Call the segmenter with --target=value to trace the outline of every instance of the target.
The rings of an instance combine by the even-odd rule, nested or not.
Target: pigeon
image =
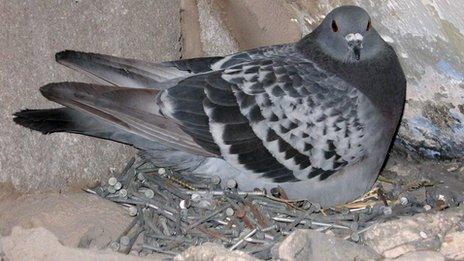
[[[370,16],[364,9],[354,6],[341,6],[331,11],[316,29],[295,43],[261,47],[224,56],[197,58],[155,63],[100,54],[66,50],[56,54],[56,62],[99,79],[99,84],[72,82],[52,83],[39,88],[44,97],[63,106],[51,109],[23,110],[15,113],[14,121],[22,126],[47,134],[58,132],[75,133],[127,144],[139,149],[142,156],[159,166],[168,167],[185,175],[219,176],[223,183],[231,179],[236,181],[240,190],[250,191],[257,188],[269,191],[275,188],[283,189],[289,199],[306,200],[328,207],[350,202],[371,189],[385,161],[398,127],[405,101],[406,79],[394,49],[383,40],[372,24]]]

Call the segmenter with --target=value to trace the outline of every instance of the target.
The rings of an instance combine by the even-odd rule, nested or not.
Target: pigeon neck
[[[379,54],[376,58],[355,63],[345,63],[337,61],[326,54],[315,40],[314,36],[315,32],[305,37],[297,43],[297,49],[309,59],[314,62],[323,69],[338,76],[355,87],[368,97],[371,102],[378,108],[385,117],[397,120],[401,115],[405,99],[406,83],[405,77],[393,48],[387,45],[384,47],[385,51]]]

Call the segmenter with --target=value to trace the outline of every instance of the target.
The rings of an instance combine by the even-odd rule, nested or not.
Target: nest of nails
[[[320,205],[305,201],[292,201],[287,199],[283,190],[278,187],[269,192],[259,189],[252,191],[241,191],[237,189],[237,183],[233,180],[227,180],[225,189],[221,189],[221,180],[218,176],[208,177],[196,175],[182,175],[165,168],[159,168],[140,158],[132,158],[120,174],[110,178],[107,183],[86,191],[123,205],[134,219],[109,246],[114,251],[144,255],[159,253],[175,256],[189,247],[208,242],[218,243],[232,250],[240,250],[262,259],[271,259],[271,249],[294,230],[301,228],[323,231],[359,243],[361,234],[377,223],[404,215],[411,215],[432,209],[420,191],[431,184],[391,184],[387,178],[382,178],[372,191],[352,203],[337,207],[322,209]],[[388,190],[383,188],[382,183],[387,184]]]

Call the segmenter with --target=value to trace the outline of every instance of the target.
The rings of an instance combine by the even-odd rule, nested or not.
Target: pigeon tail
[[[57,108],[53,109],[27,109],[19,111],[13,114],[14,116],[14,122],[17,124],[30,129],[41,132],[43,134],[49,134],[57,132],[82,132],[81,128],[76,123],[73,116],[73,110],[66,108]]]
[[[63,108],[43,109],[26,109],[14,113],[14,122],[22,126],[42,133],[43,134],[48,134],[60,132],[64,132],[84,135],[118,142],[135,146],[140,148],[138,142],[129,135],[124,135],[125,133],[122,129],[112,126],[104,121],[98,119],[87,114],[69,108],[61,107]]]

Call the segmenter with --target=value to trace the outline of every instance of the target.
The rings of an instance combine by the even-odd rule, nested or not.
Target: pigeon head
[[[371,19],[368,13],[362,8],[355,6],[341,6],[330,12],[319,26],[313,33],[309,35],[319,46],[325,53],[334,59],[346,63],[354,63],[365,60],[375,56],[384,47],[385,43],[373,27]]]

